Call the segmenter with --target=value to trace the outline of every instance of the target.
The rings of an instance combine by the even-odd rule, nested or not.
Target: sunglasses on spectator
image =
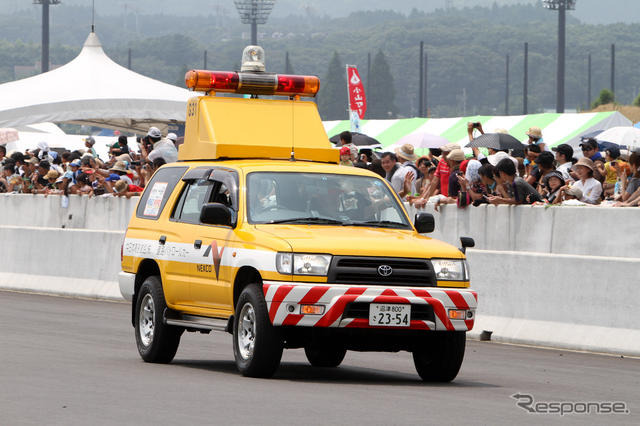
[[[583,152],[587,151],[591,151],[595,149],[596,148],[588,147],[583,147],[582,150]]]

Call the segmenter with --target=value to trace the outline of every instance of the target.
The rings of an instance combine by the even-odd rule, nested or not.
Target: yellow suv
[[[232,73],[191,70],[187,75],[187,86],[207,93],[188,102],[185,142],[179,149],[179,161],[160,168],[149,182],[130,221],[122,249],[122,269],[119,279],[122,296],[132,301],[132,320],[139,352],[144,361],[167,363],[174,358],[183,331],[226,331],[232,334],[235,360],[239,371],[246,376],[269,377],[277,370],[284,348],[303,348],[312,366],[335,367],[342,363],[346,350],[371,351],[411,351],[419,375],[427,381],[450,381],[456,377],[464,356],[465,332],[473,327],[478,295],[469,288],[469,273],[463,250],[473,242],[465,239],[462,250],[420,234],[433,231],[434,221],[430,214],[418,214],[412,223],[396,194],[386,181],[368,170],[337,165],[339,152],[331,147],[314,103],[299,100],[299,95],[315,95],[320,84],[316,77],[274,75],[257,71]],[[214,92],[252,93],[252,98],[214,96]],[[258,99],[255,94],[286,96],[290,99]]]

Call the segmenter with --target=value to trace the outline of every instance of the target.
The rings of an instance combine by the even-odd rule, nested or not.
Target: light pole
[[[564,97],[565,75],[565,46],[566,10],[574,10],[575,6],[576,0],[543,0],[544,7],[551,10],[556,10],[559,12],[558,17],[558,42],[557,75],[557,87],[556,110],[559,113],[564,112],[564,107],[565,101]]]
[[[42,73],[49,71],[49,5],[56,5],[60,3],[60,0],[33,0],[33,4],[42,4],[42,47],[41,70]]]
[[[245,24],[251,24],[251,45],[257,45],[257,24],[265,24],[275,4],[275,0],[234,0],[235,5],[241,19],[241,22]]]

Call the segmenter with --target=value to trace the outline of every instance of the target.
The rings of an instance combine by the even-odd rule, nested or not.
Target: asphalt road
[[[0,425],[41,424],[87,425],[106,424],[201,424],[234,425],[293,424],[297,425],[336,424],[386,425],[391,424],[524,424],[555,423],[640,424],[640,360],[472,341],[468,343],[465,361],[457,380],[450,384],[423,384],[415,372],[410,354],[364,353],[349,352],[342,366],[336,369],[316,369],[308,365],[302,350],[285,351],[282,365],[274,378],[267,380],[241,377],[235,370],[230,335],[221,333],[206,335],[185,333],[175,361],[168,365],[145,364],[138,356],[130,323],[130,307],[125,304],[6,292],[0,292]],[[537,401],[625,401],[630,413],[614,415],[592,414],[531,414],[516,405],[515,393],[530,394]]]

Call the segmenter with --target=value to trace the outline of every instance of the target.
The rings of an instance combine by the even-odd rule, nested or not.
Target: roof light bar
[[[308,76],[273,74],[268,74],[245,72],[229,72],[198,70],[191,70],[186,73],[185,78],[186,86],[193,91],[212,92],[221,92],[245,94],[291,96],[315,97],[319,90],[320,86],[319,78],[314,76]]]

